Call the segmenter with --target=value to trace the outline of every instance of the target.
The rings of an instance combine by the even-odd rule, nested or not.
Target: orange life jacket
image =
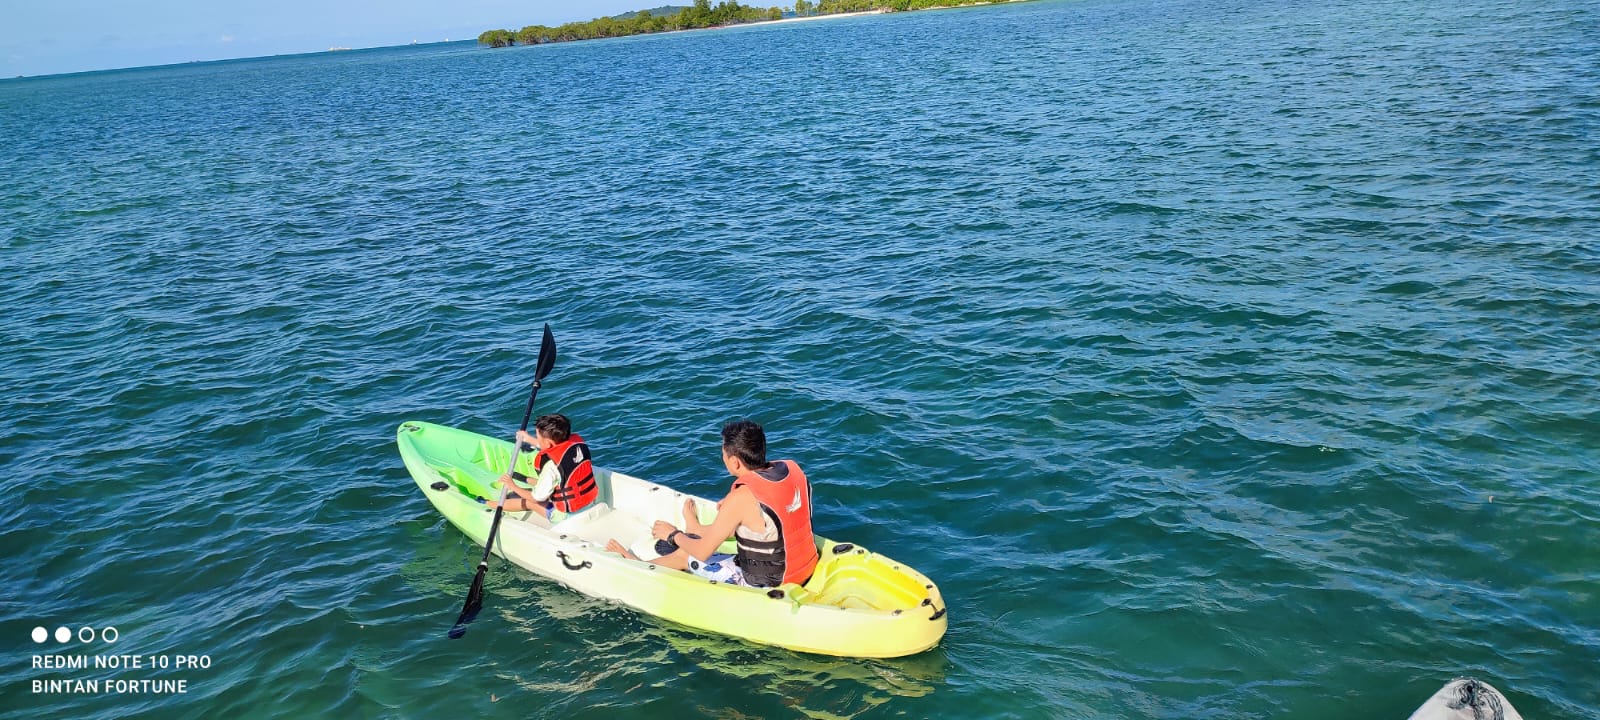
[[[574,433],[565,441],[535,454],[533,464],[536,472],[542,472],[546,463],[555,460],[560,480],[549,499],[557,510],[570,514],[585,509],[598,498],[598,487],[594,475],[587,445],[580,436]]]
[[[744,573],[746,582],[752,586],[769,587],[784,583],[802,584],[811,578],[819,557],[812,529],[810,487],[804,474],[794,461],[780,459],[766,471],[745,473],[734,480],[732,488],[749,487],[764,512],[775,520],[779,537],[774,541],[752,541],[734,533],[738,549],[735,561]]]

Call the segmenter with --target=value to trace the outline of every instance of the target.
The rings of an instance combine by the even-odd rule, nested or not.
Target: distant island
[[[478,37],[478,43],[492,48],[628,36],[642,34],[804,18],[848,13],[908,11],[944,7],[990,4],[1015,0],[817,0],[795,0],[791,15],[781,6],[762,8],[742,5],[736,0],[724,0],[713,7],[708,0],[695,0],[692,6],[665,6],[582,22],[567,23],[556,27],[529,25],[516,32],[505,29],[487,30]]]

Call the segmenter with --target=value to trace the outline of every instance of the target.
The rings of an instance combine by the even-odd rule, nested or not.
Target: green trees
[[[861,12],[879,9],[890,9],[891,2],[884,0],[820,0],[818,4],[818,14],[831,14],[849,12]]]
[[[681,10],[676,18],[681,28],[699,28],[760,21],[770,19],[770,9],[765,9],[742,5],[735,0],[723,0],[713,7],[709,0],[695,0],[694,5]]]
[[[574,22],[555,27],[530,25],[515,33],[503,29],[486,31],[477,38],[480,44],[498,48],[518,44],[534,44],[614,37],[666,31],[711,27],[781,19],[783,10],[779,7],[760,8],[742,5],[736,0],[721,0],[714,6],[711,0],[693,0],[693,5],[683,7],[674,14],[653,14],[669,12],[675,6],[667,6],[651,11],[643,10],[614,17],[601,17],[585,22]],[[800,16],[877,10],[896,11],[999,2],[1004,0],[794,0],[794,12]]]
[[[528,45],[551,42],[554,35],[554,29],[543,25],[531,25],[523,28],[516,33],[515,39],[518,44]]]
[[[516,36],[508,30],[501,29],[485,31],[478,38],[478,43],[493,47],[504,47],[514,44]]]

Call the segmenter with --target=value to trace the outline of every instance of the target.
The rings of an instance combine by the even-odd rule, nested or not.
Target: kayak
[[[752,588],[718,582],[605,551],[607,541],[614,538],[642,558],[656,557],[651,528],[656,519],[681,524],[684,500],[693,500],[703,523],[714,519],[717,503],[598,466],[593,470],[600,490],[598,501],[586,509],[553,524],[538,511],[506,512],[492,551],[516,565],[594,597],[627,605],[637,610],[682,625],[803,652],[837,656],[887,658],[916,654],[935,646],[947,630],[946,607],[934,583],[910,567],[858,545],[817,537],[820,559],[812,577],[803,585],[789,583],[773,588]],[[494,513],[482,500],[500,497],[499,479],[512,460],[511,442],[418,420],[400,424],[396,440],[404,464],[427,499],[457,528],[481,546],[487,540]],[[531,473],[529,452],[520,455],[518,471]],[[731,539],[719,551],[733,553]]]

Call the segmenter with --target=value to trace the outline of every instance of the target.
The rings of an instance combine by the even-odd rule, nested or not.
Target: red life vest
[[[560,481],[549,498],[555,509],[569,514],[584,509],[598,498],[598,487],[594,475],[587,445],[580,436],[574,433],[565,441],[535,454],[533,464],[536,472],[542,472],[545,465],[554,458],[557,465]]]
[[[819,559],[811,522],[810,484],[797,464],[789,460],[779,460],[765,471],[745,473],[734,480],[732,488],[749,487],[764,512],[775,521],[779,537],[774,541],[753,541],[734,533],[738,549],[736,562],[743,572],[747,583],[759,587],[769,587],[784,583],[804,584],[810,578]]]

